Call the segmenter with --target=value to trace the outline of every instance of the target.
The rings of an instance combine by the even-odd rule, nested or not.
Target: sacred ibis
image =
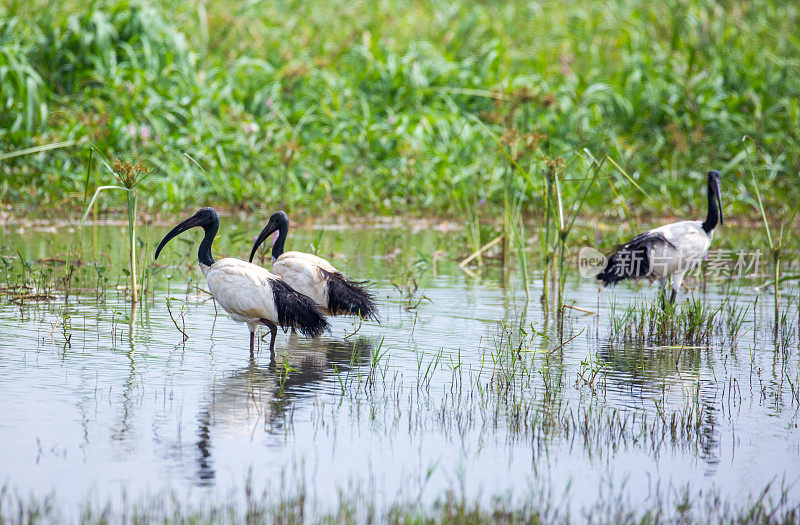
[[[671,278],[671,289],[670,302],[674,303],[676,295],[687,271],[700,262],[707,252],[714,235],[715,226],[724,223],[720,197],[720,172],[713,170],[708,172],[707,184],[708,198],[708,211],[705,221],[682,221],[665,225],[648,231],[621,245],[609,256],[603,271],[595,277],[605,285],[614,284],[626,279],[648,278],[652,281],[659,281],[662,293],[661,302],[664,307],[664,293],[667,281]]]
[[[256,265],[234,258],[225,258],[215,261],[211,254],[211,247],[219,226],[219,217],[213,208],[207,207],[201,209],[194,215],[173,228],[161,241],[155,252],[156,260],[161,250],[172,238],[189,229],[196,227],[203,228],[205,235],[199,247],[198,258],[201,270],[205,276],[212,296],[234,321],[247,323],[250,334],[250,352],[252,358],[254,347],[254,332],[259,323],[266,325],[271,331],[270,354],[274,360],[274,347],[278,325],[285,329],[290,328],[310,337],[316,337],[329,328],[328,322],[311,299],[297,291],[279,277]]]
[[[308,296],[329,315],[355,315],[367,319],[379,321],[379,317],[373,294],[364,285],[366,281],[353,281],[339,271],[325,259],[311,254],[295,251],[283,252],[289,226],[288,216],[285,212],[280,211],[273,214],[257,238],[251,252],[249,260],[251,261],[262,242],[273,233],[277,232],[277,237],[274,241],[272,249],[272,265],[271,270],[300,292]]]

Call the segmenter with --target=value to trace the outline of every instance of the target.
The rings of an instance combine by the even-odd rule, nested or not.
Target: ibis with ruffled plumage
[[[380,321],[373,293],[365,286],[367,281],[354,281],[335,268],[332,264],[323,258],[310,254],[296,251],[284,252],[285,242],[288,234],[289,222],[287,214],[283,210],[273,214],[257,238],[251,252],[249,260],[252,261],[260,245],[271,235],[277,232],[272,249],[272,264],[271,271],[281,277],[294,288],[312,299],[327,315],[352,315],[376,321]]]

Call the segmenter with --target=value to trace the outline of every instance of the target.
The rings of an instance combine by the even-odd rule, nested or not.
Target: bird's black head
[[[715,170],[708,171],[708,183],[709,199],[711,202],[712,196],[716,200],[716,204],[718,209],[719,223],[723,225],[723,215],[721,201],[721,176],[719,171]]]
[[[289,222],[287,214],[283,211],[278,211],[271,216],[267,224],[256,239],[249,258],[251,263],[259,247],[264,241],[270,235],[277,231],[279,234],[277,239],[273,245],[273,258],[279,257],[283,252],[285,239],[288,233]]]
[[[210,246],[217,231],[219,224],[219,218],[217,213],[212,207],[206,207],[200,209],[191,217],[182,222],[172,229],[161,241],[156,250],[154,259],[157,259],[164,246],[174,237],[185,231],[195,227],[202,227],[205,231],[206,235],[201,246],[201,250],[199,254],[200,261],[206,264],[213,264],[213,258],[210,263],[206,259],[210,259]],[[208,257],[203,256],[207,252]]]

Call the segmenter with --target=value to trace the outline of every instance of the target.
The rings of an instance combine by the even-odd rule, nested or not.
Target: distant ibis
[[[353,315],[378,321],[379,317],[373,294],[364,285],[367,281],[356,281],[352,280],[339,271],[325,259],[311,254],[296,251],[284,252],[285,242],[288,234],[289,222],[287,214],[283,210],[273,214],[257,238],[251,252],[249,260],[251,261],[262,242],[272,234],[278,232],[272,248],[272,265],[271,270],[282,278],[294,288],[309,297],[329,315]]]
[[[173,228],[161,241],[155,253],[156,260],[161,250],[172,238],[189,229],[196,227],[203,228],[205,235],[199,247],[198,256],[200,267],[207,280],[209,290],[216,301],[230,316],[234,321],[247,323],[250,333],[250,352],[252,357],[254,349],[254,332],[259,323],[266,325],[271,331],[270,354],[274,360],[274,348],[278,325],[284,328],[291,328],[308,337],[317,337],[329,328],[328,322],[311,299],[297,291],[279,277],[256,265],[234,258],[225,258],[215,261],[211,254],[211,247],[219,226],[219,217],[213,208],[207,207],[201,209],[194,215]]]
[[[713,239],[715,227],[724,222],[720,197],[720,174],[717,170],[708,171],[707,182],[708,211],[706,219],[702,222],[689,220],[672,223],[650,230],[621,245],[608,257],[606,266],[596,277],[605,285],[614,284],[623,280],[645,278],[659,281],[662,292],[661,303],[664,307],[664,294],[667,281],[671,279],[671,289],[670,302],[673,303],[686,273],[705,256]]]

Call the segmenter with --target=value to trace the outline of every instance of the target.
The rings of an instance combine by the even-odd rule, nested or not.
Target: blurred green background
[[[702,217],[705,209],[705,171],[714,168],[723,171],[723,200],[728,216],[758,216],[752,200],[752,175],[756,176],[771,211],[777,213],[800,199],[800,22],[798,2],[654,1],[504,2],[348,1],[142,1],[48,2],[5,0],[0,7],[0,156],[0,199],[11,213],[80,210],[88,191],[115,178],[99,163],[86,178],[90,147],[107,157],[144,165],[151,173],[138,188],[146,211],[170,213],[206,204],[239,209],[272,209],[281,205],[298,214],[395,214],[457,216],[469,208],[492,216],[513,198],[524,214],[536,214],[542,202],[542,174],[557,165],[566,195],[575,197],[590,158],[615,160],[605,162],[581,212],[606,217],[660,213]],[[103,209],[124,210],[124,198],[105,198]],[[71,145],[12,157],[30,148],[64,142]]]

